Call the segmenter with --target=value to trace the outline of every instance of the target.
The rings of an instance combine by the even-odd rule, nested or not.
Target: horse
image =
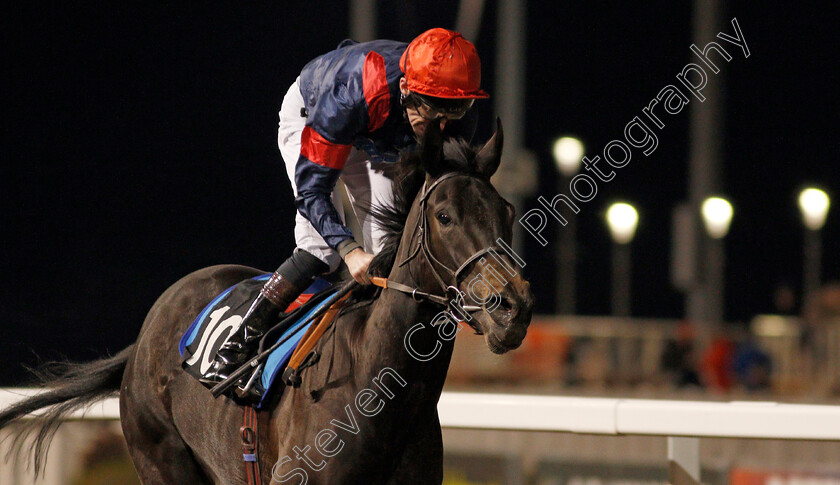
[[[417,149],[404,153],[394,167],[394,201],[390,207],[370,208],[387,233],[382,251],[374,258],[369,271],[395,284],[387,289],[368,287],[357,290],[316,347],[321,360],[304,372],[301,385],[276,391],[257,414],[259,478],[265,483],[440,484],[443,478],[443,443],[437,407],[451,359],[455,336],[464,321],[484,336],[488,349],[498,355],[521,346],[535,303],[529,284],[518,272],[511,273],[513,255],[495,250],[511,242],[515,212],[489,181],[500,164],[503,138],[500,120],[495,133],[483,147],[472,147],[462,140],[444,140],[433,122]],[[0,412],[0,429],[36,410],[45,409],[41,417],[26,421],[14,440],[16,454],[22,453],[27,435],[36,434],[36,443],[30,450],[37,470],[41,466],[52,434],[66,415],[108,396],[119,394],[121,425],[136,470],[143,484],[244,484],[252,482],[243,465],[241,428],[244,407],[228,396],[213,398],[209,390],[183,370],[177,343],[194,318],[220,291],[263,272],[246,266],[224,265],[203,268],[180,279],[163,293],[150,310],[135,343],[113,356],[89,363],[71,364],[44,377],[45,391]],[[459,295],[479,304],[453,311],[450,305]]]

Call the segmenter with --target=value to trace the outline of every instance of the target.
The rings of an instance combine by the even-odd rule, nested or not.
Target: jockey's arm
[[[298,192],[295,202],[297,210],[309,220],[328,245],[338,252],[348,265],[354,278],[361,283],[368,284],[367,271],[372,255],[365,253],[355,240],[349,228],[344,225],[332,201],[331,197],[338,179],[352,148],[352,142],[358,134],[364,133],[367,122],[367,110],[363,98],[356,102],[347,102],[352,96],[336,95],[336,90],[330,90],[311,108],[307,122],[301,137],[301,152],[295,169],[295,181]]]
[[[349,152],[336,152],[337,156],[343,156],[341,164],[334,164],[335,168],[309,160],[305,153],[313,156],[302,147],[302,153],[297,165],[295,176],[298,189],[298,195],[295,201],[298,210],[309,220],[322,236],[329,246],[338,251],[355,280],[363,284],[371,283],[366,272],[374,255],[365,252],[354,239],[351,231],[343,224],[333,203],[331,196],[340,173],[340,169]]]
[[[353,239],[353,234],[342,222],[331,198],[333,191],[350,151],[351,146],[328,142],[310,126],[306,126],[302,136],[301,153],[295,168],[295,182],[298,192],[295,202],[297,210],[308,219],[330,247],[337,250],[341,242]]]

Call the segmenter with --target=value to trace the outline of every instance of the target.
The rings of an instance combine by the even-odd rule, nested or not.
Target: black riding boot
[[[287,308],[301,293],[305,288],[293,284],[276,271],[265,285],[244,317],[239,329],[220,348],[210,369],[200,381],[210,385],[223,381],[246,361],[257,348],[262,337],[276,322],[281,309]]]

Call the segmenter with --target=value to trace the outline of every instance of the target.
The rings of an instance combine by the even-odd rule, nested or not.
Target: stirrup
[[[235,392],[239,398],[258,401],[262,397],[262,393],[257,390],[256,383],[262,375],[262,372],[264,368],[264,362],[261,362],[252,373],[244,386],[237,386]]]

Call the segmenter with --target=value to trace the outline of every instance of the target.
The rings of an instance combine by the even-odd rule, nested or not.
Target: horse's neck
[[[392,289],[384,289],[365,314],[354,321],[352,315],[347,315],[349,325],[342,325],[342,330],[336,335],[345,353],[343,357],[352,369],[350,392],[356,392],[379,385],[372,379],[388,377],[388,387],[393,393],[392,401],[401,401],[406,409],[433,411],[441,393],[451,358],[454,341],[439,339],[437,329],[431,326],[431,322],[441,309],[426,302],[418,302],[408,295]],[[419,208],[416,203],[407,220],[406,227],[395,262],[388,279],[428,291],[436,282],[418,257],[409,258],[413,229],[418,224]],[[410,333],[411,350],[407,347],[407,337]],[[394,409],[402,408],[397,404],[391,404]],[[433,351],[435,357],[426,357]],[[409,263],[400,265],[408,259]]]
[[[407,399],[427,402],[436,405],[446,377],[454,345],[454,341],[439,339],[437,329],[430,324],[441,309],[425,301],[417,301],[409,295],[395,290],[384,289],[374,304],[366,320],[363,331],[364,337],[357,340],[357,355],[363,355],[364,375],[379,375],[383,369],[392,369],[406,381]],[[407,219],[404,232],[396,258],[388,279],[427,291],[437,284],[420,257],[411,258],[412,242],[419,219],[421,207],[416,202]]]
[[[437,329],[431,326],[431,322],[440,309],[425,302],[417,302],[410,296],[394,290],[384,290],[375,303],[365,324],[364,337],[358,343],[360,354],[370,356],[366,361],[368,372],[377,375],[385,368],[393,369],[408,383],[407,387],[423,395],[413,395],[412,399],[427,398],[432,399],[436,402],[444,383],[452,352],[453,342],[439,339]],[[424,356],[435,351],[433,359]],[[410,334],[410,341],[406,338]]]

